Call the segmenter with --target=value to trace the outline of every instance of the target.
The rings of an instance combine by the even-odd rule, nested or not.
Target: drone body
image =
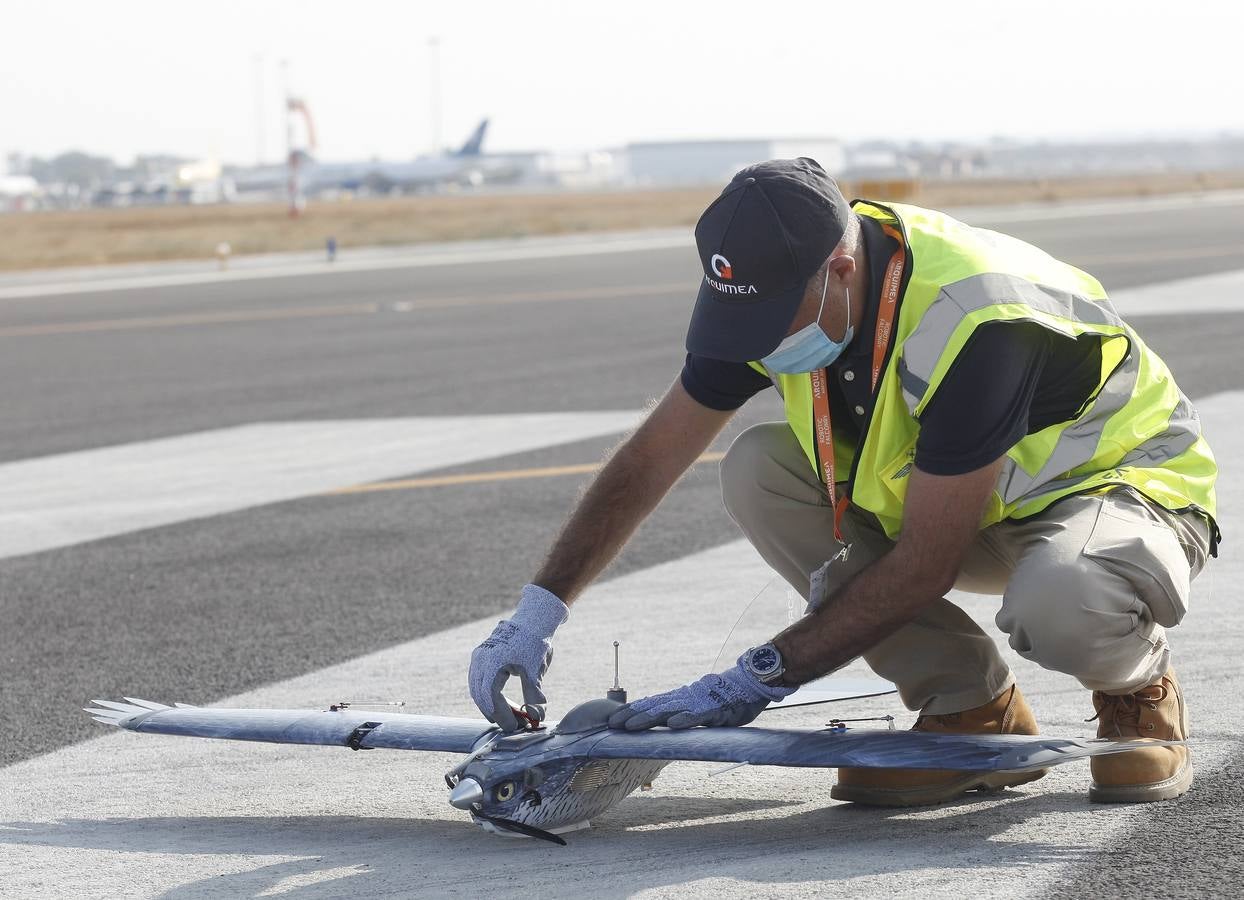
[[[479,825],[490,831],[526,834],[541,837],[585,827],[596,817],[640,787],[649,785],[667,764],[667,760],[596,758],[590,752],[607,716],[622,704],[604,699],[583,704],[552,728],[495,737],[484,744],[484,753],[474,754],[445,777],[452,786],[450,804],[468,811]]]
[[[531,836],[564,844],[558,833],[582,827],[640,787],[650,784],[666,765],[679,760],[821,768],[852,766],[953,769],[967,771],[1031,771],[1079,758],[1134,749],[1138,743],[1013,735],[955,735],[874,729],[858,730],[837,722],[821,729],[760,727],[664,729],[631,732],[608,729],[607,719],[621,704],[617,699],[594,699],[572,709],[562,721],[511,734],[481,720],[359,710],[341,703],[325,711],[204,708],[181,705],[173,707],[127,698],[125,702],[99,701],[87,711],[98,721],[136,732],[264,742],[340,746],[355,750],[398,749],[465,753],[466,759],[446,775],[452,806],[469,812],[475,822],[490,831]],[[865,692],[858,682],[819,687],[805,703],[876,695],[893,689],[881,681]],[[780,706],[801,705],[796,694]]]

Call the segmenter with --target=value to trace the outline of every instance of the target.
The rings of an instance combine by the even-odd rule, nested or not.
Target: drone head
[[[462,765],[446,776],[451,789],[449,800],[454,807],[468,811],[485,828],[552,839],[548,832],[579,827],[655,777],[666,763],[662,761],[617,759],[592,759],[582,755],[581,736],[605,728],[605,721],[622,704],[601,698],[575,707],[553,729],[495,736]]]
[[[508,761],[519,765],[495,765],[496,761],[484,756],[469,763],[458,776],[451,790],[449,801],[455,808],[507,818],[523,814],[523,807],[538,808],[544,803],[540,790],[547,782],[547,772],[564,767],[561,763],[528,766],[516,760]]]

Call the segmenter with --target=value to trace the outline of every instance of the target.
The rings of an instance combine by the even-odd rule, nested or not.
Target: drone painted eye
[[[502,803],[507,802],[515,796],[515,783],[512,781],[506,781],[499,785],[494,790],[494,798],[497,802]]]

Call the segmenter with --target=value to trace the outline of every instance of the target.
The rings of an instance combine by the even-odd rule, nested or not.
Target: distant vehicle
[[[22,175],[0,175],[0,211],[15,211],[34,208],[42,192],[36,180],[28,176]]]
[[[489,158],[481,152],[489,121],[486,117],[478,124],[464,144],[456,150],[416,158],[410,161],[322,162],[305,155],[299,168],[303,189],[309,195],[346,191],[378,194],[409,193],[451,186],[474,187],[491,180],[513,176],[513,164],[505,160]],[[238,192],[277,190],[285,187],[288,177],[287,167],[268,167],[239,171],[232,175]]]

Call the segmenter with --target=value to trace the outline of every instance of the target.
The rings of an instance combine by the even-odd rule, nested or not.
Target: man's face
[[[849,254],[832,257],[809,279],[799,308],[787,332],[788,337],[815,321],[819,321],[820,326],[832,340],[839,341],[844,338],[848,324],[848,309],[847,296],[848,286],[855,269],[855,261]],[[853,298],[855,304],[862,303],[863,298]]]

